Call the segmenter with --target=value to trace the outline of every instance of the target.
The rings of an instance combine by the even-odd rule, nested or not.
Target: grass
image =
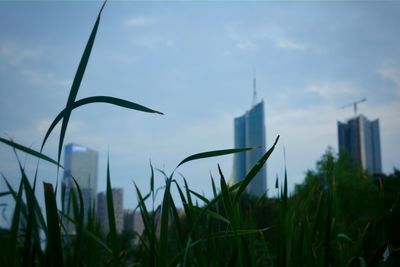
[[[116,227],[112,191],[112,182],[109,158],[107,162],[107,201],[109,228],[109,234],[102,233],[93,211],[89,209],[88,222],[84,223],[84,204],[79,185],[74,181],[76,190],[71,190],[70,203],[73,213],[58,207],[55,198],[57,189],[52,184],[44,183],[45,211],[40,208],[35,195],[37,172],[31,184],[20,163],[21,181],[16,192],[3,176],[8,189],[0,193],[0,197],[11,195],[15,202],[14,212],[10,229],[0,229],[0,266],[398,266],[400,246],[393,231],[399,230],[392,225],[399,222],[399,207],[398,194],[384,188],[382,181],[377,187],[370,181],[358,181],[359,173],[340,167],[340,161],[327,154],[320,163],[317,171],[308,173],[304,184],[298,187],[292,196],[288,195],[286,167],[281,192],[278,199],[254,198],[245,194],[245,189],[269,158],[278,142],[279,135],[273,145],[267,152],[239,183],[229,186],[222,171],[218,165],[220,192],[215,182],[218,178],[210,177],[214,198],[208,199],[191,189],[183,176],[183,187],[175,177],[176,171],[181,165],[208,158],[243,152],[253,148],[240,148],[202,152],[183,159],[170,175],[158,170],[165,180],[165,185],[162,189],[154,187],[155,170],[150,162],[150,191],[145,194],[132,184],[138,200],[138,208],[144,224],[144,233],[118,233]],[[81,106],[96,103],[106,103],[142,112],[162,114],[158,111],[133,102],[108,96],[95,96],[76,100],[99,25],[104,3],[101,8],[78,67],[65,108],[56,117],[44,137],[40,151],[36,151],[15,142],[0,137],[0,142],[13,148],[19,163],[17,150],[53,164],[57,169],[61,168],[60,157],[71,112]],[[61,121],[57,161],[41,153],[53,129]],[[353,193],[368,195],[350,211],[345,207],[355,199],[348,198]],[[163,194],[162,205],[155,206],[155,195],[160,189]],[[65,220],[74,225],[76,233],[72,234],[66,229]],[[174,199],[171,194],[173,187],[177,190],[180,199]],[[370,210],[365,207],[372,199],[376,205]],[[183,206],[184,216],[180,212],[179,206]],[[61,187],[63,200],[66,191]],[[358,183],[349,184],[349,179]],[[381,257],[386,252],[387,260]],[[145,204],[148,199],[153,205]],[[137,237],[138,243],[132,242]]]

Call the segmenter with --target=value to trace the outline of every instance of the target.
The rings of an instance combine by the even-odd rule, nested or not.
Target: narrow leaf
[[[273,145],[263,156],[255,165],[246,176],[243,180],[242,183],[239,188],[234,200],[235,204],[239,199],[241,195],[244,191],[248,185],[260,170],[263,166],[269,157],[272,153],[279,139],[279,135],[278,135]]]
[[[65,114],[62,123],[59,141],[58,158],[57,162],[60,162],[61,154],[62,149],[67,127],[74,103],[79,90],[80,85],[84,75],[86,68],[91,52],[95,39],[100,20],[101,14],[103,9],[106,2],[104,2],[98,14],[95,24],[93,28],[86,46],[82,56],[76,73],[72,84],[70,92],[65,109]]]
[[[109,156],[107,159],[107,186],[106,190],[107,204],[108,218],[109,232],[113,246],[112,248],[113,252],[113,264],[117,266],[118,258],[117,236],[115,217],[114,212],[112,189],[110,179]]]
[[[163,113],[149,108],[136,103],[132,102],[126,100],[108,96],[95,96],[91,97],[88,97],[77,101],[72,104],[72,110],[87,104],[98,103],[104,103],[111,104],[122,107],[134,110],[150,113],[154,113],[163,115]],[[51,133],[54,129],[57,124],[62,120],[66,113],[64,108],[56,117],[52,123],[47,131],[44,139],[42,143],[41,150],[42,150],[47,140]]]
[[[230,149],[218,150],[203,152],[195,154],[192,155],[186,158],[179,163],[176,168],[187,162],[199,159],[214,157],[225,155],[242,152],[254,149],[255,148],[248,147],[246,148],[240,148]]]
[[[1,142],[10,146],[16,149],[24,152],[46,161],[54,164],[60,167],[63,167],[57,163],[58,162],[45,155],[32,149],[19,144],[12,141],[10,141],[0,137],[0,142]]]
[[[47,223],[48,225],[47,248],[49,251],[50,260],[52,266],[63,266],[63,255],[61,245],[60,226],[57,211],[56,201],[52,185],[48,183],[44,183],[44,190],[46,210]]]

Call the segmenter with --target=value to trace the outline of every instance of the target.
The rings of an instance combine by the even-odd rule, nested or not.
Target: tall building
[[[343,123],[338,121],[338,139],[339,151],[347,151],[353,159],[359,163],[362,168],[372,174],[377,173],[381,173],[382,171],[380,140],[379,120],[377,119],[372,121],[368,120],[365,116],[359,115]]]
[[[72,217],[73,212],[72,208],[73,204],[72,198],[74,195],[79,204],[79,199],[75,185],[72,178],[73,176],[78,184],[82,194],[84,205],[84,221],[87,222],[89,211],[93,212],[97,193],[98,169],[98,153],[95,151],[83,146],[75,144],[69,144],[65,146],[64,168],[63,187],[65,191],[63,194],[63,208],[65,213]],[[71,232],[74,228],[67,222],[65,221],[68,232]]]
[[[264,119],[264,102],[262,99],[258,104],[256,100],[255,79],[254,82],[254,95],[252,108],[243,115],[234,119],[234,148],[249,147],[258,147],[252,150],[235,154],[234,157],[232,179],[234,183],[241,181],[251,169],[266,152],[266,135]],[[257,196],[261,196],[267,193],[267,183],[266,166],[264,165],[263,167],[254,178],[247,188],[247,193]]]
[[[124,225],[124,221],[123,198],[123,188],[113,188],[112,191],[113,200],[114,212],[116,227],[117,232],[120,233],[122,232]],[[104,233],[109,233],[109,228],[108,211],[106,193],[104,192],[99,192],[97,200],[97,217],[100,223],[102,229]]]

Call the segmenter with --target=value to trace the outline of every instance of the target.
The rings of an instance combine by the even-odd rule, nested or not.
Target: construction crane
[[[356,101],[353,102],[343,106],[338,109],[343,109],[348,107],[353,106],[355,117],[357,114],[357,106],[359,103],[366,102],[366,98],[363,98],[363,99]]]

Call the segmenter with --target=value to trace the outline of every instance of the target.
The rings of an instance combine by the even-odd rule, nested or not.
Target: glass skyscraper
[[[377,119],[373,121],[368,120],[365,116],[359,114],[359,116],[349,119],[346,123],[338,122],[338,139],[339,151],[347,151],[355,161],[359,163],[362,168],[373,174],[382,172],[381,154],[380,141],[379,120]]]
[[[75,194],[78,205],[79,205],[79,197],[77,192],[75,189],[75,185],[72,179],[73,176],[78,184],[82,193],[84,205],[84,220],[87,221],[88,212],[92,210],[95,204],[97,192],[98,172],[98,153],[95,151],[83,146],[75,144],[69,144],[65,146],[64,169],[63,186],[65,191],[63,195],[63,209],[66,214],[71,215],[73,214],[72,207],[72,194]],[[67,227],[68,231],[71,231],[72,227]]]
[[[257,147],[256,149],[235,154],[233,166],[232,181],[236,183],[244,179],[246,175],[257,162],[266,152],[266,136],[264,118],[264,102],[262,101],[252,106],[252,108],[243,115],[234,119],[234,148],[249,147]],[[254,178],[247,188],[247,193],[252,195],[259,196],[266,194],[267,188],[266,166],[264,165],[258,174]]]

